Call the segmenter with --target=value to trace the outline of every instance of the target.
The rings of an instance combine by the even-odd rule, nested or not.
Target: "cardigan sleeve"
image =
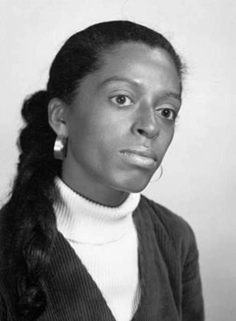
[[[3,321],[8,321],[6,308],[4,300],[2,295],[0,292],[0,320]]]
[[[200,275],[199,262],[199,256],[195,236],[190,226],[187,223],[188,231],[188,245],[186,251],[185,259],[183,264],[182,277],[182,286],[183,291],[182,296],[182,321],[204,321],[204,307],[202,293],[202,288]]]
[[[147,220],[150,218],[151,223],[149,227],[153,224],[156,241],[161,252],[167,269],[174,299],[179,315],[179,320],[184,321],[204,321],[204,305],[203,301],[201,281],[199,265],[199,257],[197,245],[194,233],[189,224],[181,217],[172,212],[165,207],[150,200],[145,197],[142,197],[143,203],[142,211],[146,214],[141,217]]]

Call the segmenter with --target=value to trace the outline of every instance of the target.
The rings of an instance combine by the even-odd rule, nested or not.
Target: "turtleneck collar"
[[[132,227],[133,222],[132,218],[132,214],[138,205],[140,198],[140,193],[131,193],[121,205],[117,207],[108,207],[93,202],[83,197],[74,191],[59,178],[57,177],[55,181],[56,187],[58,190],[60,196],[54,205],[54,207],[57,219],[57,228],[69,241],[78,243],[95,244],[101,244],[113,242],[118,240],[128,233]]]

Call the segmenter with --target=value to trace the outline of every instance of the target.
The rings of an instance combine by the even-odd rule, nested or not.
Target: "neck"
[[[89,201],[70,188],[64,181],[56,177],[55,182],[58,193],[59,196],[54,204],[54,208],[57,216],[57,227],[63,231],[66,238],[78,242],[93,244],[94,243],[101,244],[117,240],[122,236],[126,234],[129,229],[132,222],[132,214],[137,207],[140,199],[140,193],[131,193],[125,201],[119,207],[114,207],[102,206],[93,202]]]
[[[119,190],[114,190],[105,186],[94,184],[91,186],[86,185],[88,184],[83,184],[83,181],[79,180],[77,180],[73,177],[70,177],[66,175],[62,175],[62,179],[71,189],[85,198],[93,202],[104,206],[113,207],[117,207],[121,205],[127,198],[129,194],[128,192],[118,191]]]

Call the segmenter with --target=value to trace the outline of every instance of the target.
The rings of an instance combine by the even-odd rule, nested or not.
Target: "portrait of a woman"
[[[172,44],[160,33],[140,24],[125,20],[99,22],[72,35],[63,45],[52,62],[45,90],[38,91],[25,99],[22,109],[22,116],[25,123],[18,138],[19,156],[18,168],[10,198],[1,209],[0,224],[0,321],[131,321],[204,321],[203,298],[199,268],[198,251],[193,230],[185,220],[168,209],[144,196],[142,192],[160,166],[174,135],[176,119],[181,108],[184,66]]]

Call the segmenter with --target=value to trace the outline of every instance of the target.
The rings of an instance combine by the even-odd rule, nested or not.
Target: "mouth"
[[[129,149],[125,150],[119,151],[123,159],[130,164],[149,169],[152,169],[156,167],[158,162],[156,155],[150,150],[148,149]]]

